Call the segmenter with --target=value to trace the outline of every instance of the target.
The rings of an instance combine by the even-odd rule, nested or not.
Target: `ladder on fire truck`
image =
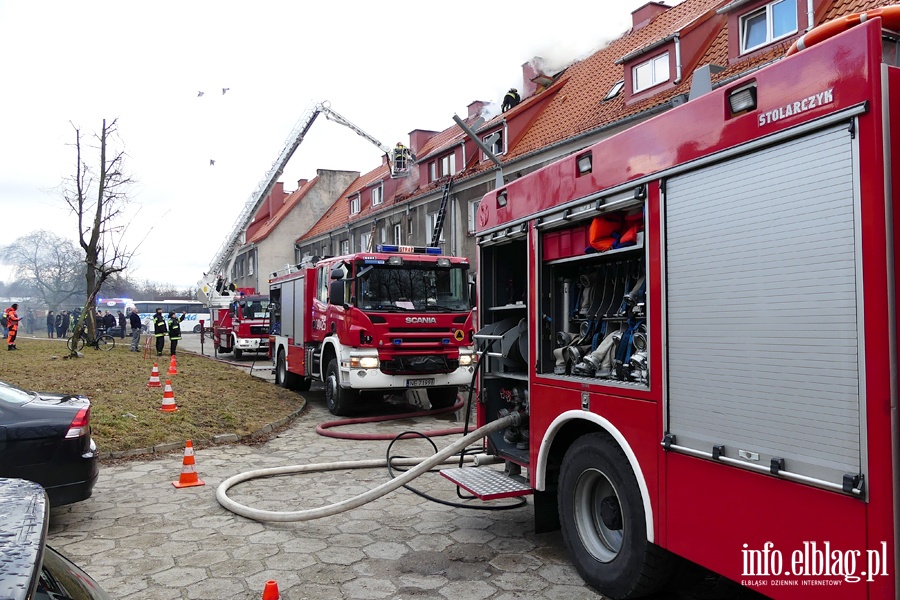
[[[430,246],[436,247],[440,241],[448,203],[452,188],[453,179],[451,178],[443,186],[443,193],[439,210],[436,218],[431,241]]]
[[[387,156],[391,171],[391,177],[406,177],[410,171],[410,160],[398,161],[404,169],[396,170],[392,150],[369,134],[332,109],[327,101],[309,105],[295,125],[278,157],[245,204],[230,233],[225,239],[210,265],[209,273],[213,276],[222,271],[227,260],[241,243],[241,236],[283,173],[285,167],[303,140],[318,116],[323,113],[327,119],[347,127],[379,148]]]

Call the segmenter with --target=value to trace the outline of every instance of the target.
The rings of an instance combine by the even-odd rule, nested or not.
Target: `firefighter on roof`
[[[503,112],[505,112],[513,108],[519,104],[521,100],[516,88],[510,88],[510,89],[505,96],[501,108]]]

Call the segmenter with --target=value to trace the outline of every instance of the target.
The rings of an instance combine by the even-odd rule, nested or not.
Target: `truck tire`
[[[242,350],[238,348],[234,348],[233,353],[235,359],[239,359],[243,356],[243,352]]]
[[[638,598],[653,593],[667,583],[675,563],[670,553],[648,541],[643,501],[635,476],[623,451],[610,437],[600,432],[579,437],[566,453],[561,466],[558,489],[558,510],[563,537],[572,560],[583,579],[604,595],[616,599]]]
[[[446,408],[453,406],[457,401],[459,392],[458,387],[441,387],[437,388],[428,388],[427,393],[432,410]]]
[[[327,407],[331,413],[337,416],[345,416],[350,414],[351,408],[358,396],[358,392],[354,390],[349,390],[341,388],[340,383],[340,374],[337,359],[332,359],[328,364],[325,381],[325,395]]]
[[[290,372],[287,368],[285,353],[284,349],[280,349],[277,356],[275,374],[275,383],[281,387],[292,390],[307,391],[309,390],[311,383],[309,379]]]

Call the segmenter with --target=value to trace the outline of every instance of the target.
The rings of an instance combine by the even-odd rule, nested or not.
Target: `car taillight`
[[[89,433],[90,407],[86,407],[81,409],[80,409],[71,423],[68,431],[65,437],[67,439],[77,438]]]

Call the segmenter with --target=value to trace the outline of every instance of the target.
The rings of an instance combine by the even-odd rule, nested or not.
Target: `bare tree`
[[[77,217],[78,225],[78,241],[85,255],[85,284],[86,300],[81,315],[77,321],[75,331],[80,332],[85,324],[92,339],[97,335],[93,316],[97,298],[104,283],[113,275],[126,270],[135,251],[127,248],[123,240],[127,225],[122,223],[129,202],[128,189],[133,180],[124,171],[125,154],[123,150],[114,150],[108,147],[117,139],[117,119],[109,123],[104,119],[101,132],[92,136],[97,145],[92,148],[99,151],[99,163],[93,167],[85,160],[83,153],[90,144],[86,144],[80,129],[74,125],[76,158],[75,174],[64,186],[63,195],[68,206]]]
[[[49,309],[56,310],[64,303],[72,298],[80,296],[83,291],[84,253],[71,241],[49,231],[35,231],[17,239],[11,244],[3,248],[0,255],[5,263],[13,266],[15,275],[19,281],[27,286],[33,294],[39,296]]]

